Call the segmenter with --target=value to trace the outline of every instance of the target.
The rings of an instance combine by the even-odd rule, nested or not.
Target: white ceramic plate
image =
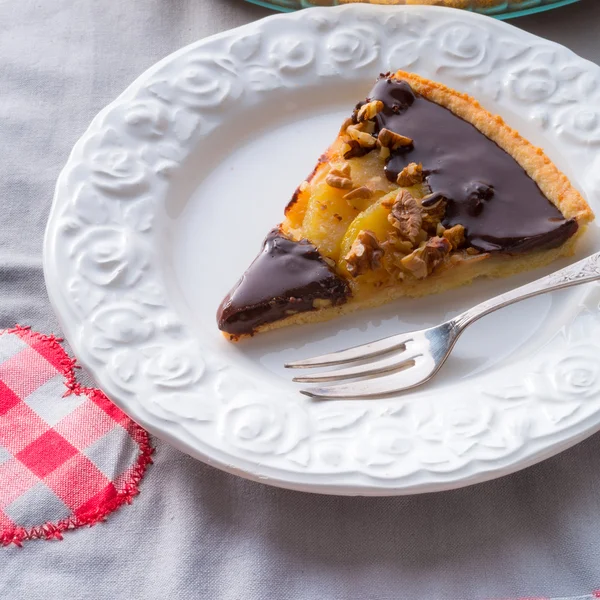
[[[600,428],[600,287],[589,286],[530,300],[481,320],[462,338],[447,365],[432,384],[406,396],[384,400],[314,402],[299,394],[282,362],[434,324],[479,301],[551,271],[541,271],[503,281],[482,282],[441,296],[406,301],[325,324],[284,330],[238,345],[228,344],[216,329],[215,313],[220,300],[255,255],[267,230],[281,219],[284,204],[326,146],[355,102],[366,94],[378,73],[405,67],[469,93],[545,149],[597,209],[600,180],[600,69],[564,48],[489,18],[439,8],[354,5],[272,17],[185,47],[148,70],[96,118],[75,147],[58,182],[45,242],[45,273],[51,300],[74,352],[116,403],[146,428],[199,459],[244,477],[295,489],[338,494],[388,495],[440,490],[469,484],[512,472],[566,448]],[[578,256],[600,249],[598,230],[592,226]]]

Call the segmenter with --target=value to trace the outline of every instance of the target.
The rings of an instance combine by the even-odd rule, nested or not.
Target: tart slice
[[[231,340],[292,324],[321,321],[359,309],[380,305],[403,296],[417,296],[441,292],[470,282],[478,276],[504,276],[546,265],[558,257],[573,254],[574,244],[594,216],[586,202],[540,148],[534,147],[497,116],[493,116],[469,96],[413,74],[401,72],[381,76],[365,101],[359,103],[307,180],[299,186],[285,210],[285,220],[268,234],[261,252],[219,307],[218,326]]]

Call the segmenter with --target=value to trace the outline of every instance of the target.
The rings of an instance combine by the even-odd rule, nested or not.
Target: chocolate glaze
[[[411,162],[422,163],[427,182],[432,191],[447,199],[446,213],[442,223],[446,228],[460,223],[465,227],[467,240],[470,245],[484,252],[500,251],[514,253],[560,246],[577,231],[578,226],[576,220],[566,220],[561,213],[545,196],[516,160],[472,125],[445,108],[418,95],[407,82],[384,77],[377,82],[369,96],[369,100],[382,100],[385,109],[378,115],[376,133],[383,127],[413,139],[414,145],[393,152],[386,166],[386,176],[395,182],[399,172]]]
[[[275,228],[269,234],[265,240],[262,251],[226,298],[222,302],[217,313],[218,326],[223,331],[235,336],[253,333],[258,326],[281,319],[289,315],[288,311],[304,312],[314,310],[313,301],[317,299],[330,300],[333,305],[344,304],[350,293],[347,283],[335,273],[323,259],[314,245],[305,240],[297,242],[285,237]]]

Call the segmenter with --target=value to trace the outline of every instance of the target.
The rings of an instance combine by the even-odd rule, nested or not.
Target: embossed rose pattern
[[[400,460],[414,448],[415,442],[415,431],[406,420],[392,417],[382,417],[372,420],[362,429],[361,435],[357,436],[354,452],[358,461],[368,466],[389,466]]]
[[[82,332],[86,339],[90,354],[97,360],[107,363],[107,372],[113,381],[122,389],[127,389],[138,374],[140,362],[137,348],[150,340],[155,335],[155,326],[141,308],[129,302],[107,303],[92,313],[89,320],[83,325]]]
[[[535,365],[507,371],[495,391],[464,380],[464,391],[441,397],[433,393],[417,399],[322,405],[301,399],[284,385],[268,390],[262,381],[220,355],[214,360],[209,349],[195,350],[195,339],[171,302],[160,270],[151,265],[153,240],[162,226],[158,205],[193,149],[209,145],[234,110],[255,109],[271,90],[294,92],[298,87],[323,85],[323,77],[344,78],[361,85],[381,71],[409,68],[490,101],[490,107],[540,124],[545,141],[579,158],[573,168],[590,179],[600,163],[593,164],[590,149],[600,145],[600,70],[557,46],[529,38],[492,20],[484,26],[468,14],[459,22],[453,14],[414,10],[394,14],[364,5],[359,9],[325,10],[263,22],[197,44],[162,63],[139,81],[94,123],[63,174],[56,201],[56,233],[49,259],[68,287],[52,294],[61,312],[78,315],[69,338],[87,364],[99,366],[95,374],[118,398],[120,393],[137,397],[130,410],[142,407],[142,417],[192,448],[214,448],[233,462],[253,456],[264,473],[311,473],[313,480],[349,482],[354,492],[383,478],[424,489],[431,482],[467,480],[478,469],[477,464],[518,450],[525,457],[530,439],[560,439],[562,427],[573,427],[576,419],[596,419],[600,382],[600,351],[584,339],[570,339],[538,352]],[[596,321],[599,302],[590,302]],[[180,426],[190,437],[180,439]]]
[[[259,454],[266,454],[273,453],[277,454],[291,452],[308,434],[308,423],[306,411],[294,400],[290,401],[267,394],[250,390],[238,394],[233,402],[227,404],[222,414],[221,431],[224,439],[234,447]]]
[[[270,59],[273,64],[284,71],[296,71],[304,68],[310,65],[313,61],[315,57],[315,50],[313,44],[309,41],[291,37],[277,39],[270,48]]]
[[[473,73],[486,68],[494,48],[487,32],[477,27],[461,23],[454,23],[436,32],[437,45],[440,56],[440,67],[451,69],[453,73],[465,77],[472,77]]]
[[[176,347],[170,348],[157,352],[146,362],[145,367],[146,373],[156,386],[164,388],[184,388],[198,382],[204,371],[204,365],[202,359],[190,350]]]
[[[189,59],[174,83],[181,100],[189,107],[197,110],[215,108],[226,102],[234,100],[240,95],[242,87],[239,74],[231,58],[227,56],[218,57],[204,56],[200,56]]]
[[[121,389],[127,391],[131,391],[135,386],[137,382],[140,370],[140,355],[138,351],[129,348],[125,348],[119,350],[112,355],[107,364],[106,369],[108,375],[115,384]]]
[[[148,340],[152,334],[154,329],[153,323],[141,309],[135,305],[123,304],[109,305],[100,309],[92,316],[93,328],[105,342],[105,346],[109,348],[115,344],[135,344]]]
[[[147,172],[144,165],[135,153],[121,148],[116,147],[108,149],[102,149],[93,154],[90,159],[91,180],[99,189],[108,193],[124,196],[134,195],[144,191],[147,186]]]
[[[329,58],[335,65],[343,66],[350,65],[356,69],[363,67],[372,63],[378,57],[379,46],[377,40],[377,35],[374,30],[361,27],[356,27],[352,29],[343,29],[337,30],[330,35],[327,43],[327,47]]]
[[[600,146],[600,109],[596,106],[586,105],[578,104],[568,108],[562,115],[561,121],[557,128],[559,135],[566,137],[568,140],[587,145]]]
[[[528,66],[516,71],[512,75],[510,84],[513,95],[520,100],[526,102],[531,103],[542,102],[551,98],[558,88],[559,84],[553,71],[548,66]]]
[[[93,283],[100,286],[118,285],[131,286],[141,278],[148,262],[133,233],[110,226],[90,228],[79,241],[74,253],[77,269],[81,276]]]
[[[407,39],[409,40],[404,40],[392,47],[387,56],[387,68],[391,71],[396,71],[400,69],[406,69],[415,65],[419,59],[421,43],[421,40],[417,39]]]
[[[485,406],[474,406],[473,401],[460,399],[458,400],[451,400],[444,404],[443,415],[443,421],[445,428],[451,435],[463,437],[475,437],[485,433],[490,425],[492,414],[490,410]]]
[[[352,462],[351,447],[347,440],[335,438],[334,439],[316,440],[312,446],[312,453],[317,462],[323,464],[326,468],[341,469],[345,468]]]
[[[566,402],[574,400],[583,400],[596,397],[600,394],[600,347],[589,345],[579,345],[569,349],[568,355],[556,359],[546,364],[540,375],[535,377],[535,393],[544,399],[560,402]]]
[[[125,122],[128,126],[128,130],[135,136],[145,139],[151,139],[158,138],[164,135],[169,126],[169,120],[167,110],[163,104],[154,100],[147,100],[142,102],[135,102],[127,106],[124,117]]]

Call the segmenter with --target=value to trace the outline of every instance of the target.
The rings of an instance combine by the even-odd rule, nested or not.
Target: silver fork
[[[444,323],[427,329],[397,335],[344,350],[303,360],[287,363],[284,367],[296,369],[333,366],[364,361],[359,364],[339,369],[294,378],[295,382],[308,383],[337,382],[352,379],[359,379],[354,382],[302,390],[303,394],[317,398],[342,399],[363,398],[383,396],[412,389],[430,380],[439,370],[447,359],[459,337],[468,326],[479,319],[499,309],[527,298],[600,279],[600,256],[599,252],[552,274],[481,303]]]

